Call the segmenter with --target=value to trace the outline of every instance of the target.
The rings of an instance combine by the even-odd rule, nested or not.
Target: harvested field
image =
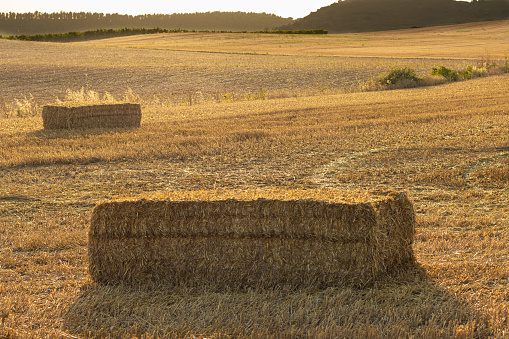
[[[297,84],[300,95],[261,100],[198,102],[188,105],[167,105],[143,99],[143,121],[139,129],[44,130],[41,115],[0,118],[0,311],[0,337],[15,338],[180,338],[200,337],[222,338],[299,337],[322,338],[507,338],[509,325],[509,204],[509,126],[508,75],[504,74],[437,86],[379,92],[303,92],[307,85]],[[162,200],[168,192],[274,190],[320,190],[326,188],[344,191],[405,191],[414,205],[416,219],[413,249],[416,265],[406,270],[394,270],[367,288],[348,286],[321,288],[220,291],[194,286],[168,286],[150,290],[137,286],[95,284],[88,272],[88,235],[93,208],[99,203],[124,197],[149,196]],[[162,65],[181,62],[183,75],[173,79],[172,85],[212,91],[236,77],[239,90],[249,83],[272,83],[261,75],[267,68],[284,75],[312,74],[331,58],[311,55],[281,56],[115,48],[113,39],[110,47],[93,47],[76,44],[42,44],[2,41],[1,92],[7,103],[21,94],[33,92],[35,102],[51,104],[55,94],[84,87],[81,76],[88,75],[94,90],[110,92],[118,81],[130,80],[135,93],[155,94],[156,84],[177,68]],[[420,67],[437,66],[437,59],[386,59],[372,73],[393,64]],[[242,73],[229,73],[230,65],[211,78],[212,68],[246,57]],[[356,77],[374,64],[355,62],[347,67]],[[464,65],[467,61],[446,56],[447,66]],[[339,58],[334,66],[325,66],[323,75],[346,60],[368,60]],[[67,55],[50,68],[50,55]],[[466,47],[470,32],[459,32]],[[146,55],[161,56],[161,64]],[[433,42],[442,51],[438,34]],[[492,47],[505,46],[504,38]],[[484,31],[479,26],[473,39]],[[486,35],[495,32],[486,26]],[[55,72],[62,66],[67,72]],[[275,90],[282,85],[274,81]]]
[[[157,34],[149,37],[141,36],[134,36],[85,42],[79,44],[91,46],[106,46],[159,49],[159,50],[243,53],[281,55],[332,56],[340,57],[416,59],[476,59],[488,56],[495,59],[503,59],[508,53],[509,20],[478,22],[455,25],[395,30],[366,33],[336,34],[314,36],[251,34],[212,34],[208,33],[180,34]]]

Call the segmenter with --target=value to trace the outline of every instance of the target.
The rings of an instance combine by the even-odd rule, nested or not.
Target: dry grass
[[[145,105],[142,126],[137,130],[104,130],[44,132],[40,116],[2,119],[0,134],[0,338],[189,337],[195,336],[222,337],[411,338],[507,338],[509,325],[509,205],[508,174],[509,159],[509,76],[501,75],[438,86],[402,90],[204,104],[191,106]],[[103,286],[91,282],[88,273],[87,235],[91,210],[98,201],[158,191],[267,188],[304,189],[325,187],[362,190],[405,190],[414,203],[417,215],[416,237],[413,248],[419,266],[413,270],[402,270],[367,289],[341,288],[203,293],[190,287],[151,290],[121,286]],[[11,49],[2,49],[2,56],[26,52],[17,65],[13,58],[2,59],[2,71],[11,74],[3,84],[12,95],[13,74],[17,71],[22,85],[33,91],[38,81],[30,82],[31,71],[48,67],[46,53],[62,48],[70,54],[56,66],[66,70],[49,90],[66,91],[72,81],[71,70],[93,67],[84,46],[18,43]],[[305,64],[287,66],[287,71],[294,75],[330,59],[307,56]],[[115,59],[126,69],[127,60],[139,60],[149,75],[148,59],[129,52]],[[221,62],[230,55],[208,54],[195,67]],[[158,81],[160,66],[153,65],[153,79],[146,75],[147,86]],[[96,63],[107,72],[118,70],[102,57]],[[105,56],[120,54],[119,48],[97,48]],[[177,58],[191,53],[165,51],[167,58]],[[115,83],[97,83],[103,92],[115,88]],[[245,73],[256,78],[263,68],[253,67]],[[257,56],[259,64],[275,60],[270,56]],[[35,90],[36,101],[46,97]],[[94,74],[95,82],[101,79],[100,72]],[[175,84],[185,86],[184,77]],[[27,52],[34,45],[35,53]]]

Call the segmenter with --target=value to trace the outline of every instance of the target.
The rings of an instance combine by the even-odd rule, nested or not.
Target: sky
[[[285,17],[301,18],[320,8],[331,4],[337,2],[333,0],[294,1],[259,0],[251,1],[215,0],[181,0],[177,1],[167,0],[153,1],[147,0],[143,1],[119,0],[48,0],[44,1],[38,0],[0,0],[0,12],[61,12],[59,11],[113,13],[137,15],[138,14],[149,14],[160,13],[165,14],[221,11],[236,12],[236,11],[261,13],[262,12],[274,14]]]

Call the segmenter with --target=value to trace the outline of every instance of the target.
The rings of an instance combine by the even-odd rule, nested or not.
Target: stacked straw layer
[[[72,107],[56,106],[44,106],[42,114],[44,129],[73,129],[96,128],[114,128],[139,127],[141,123],[141,108],[139,104],[114,104],[110,105],[99,105]]]
[[[397,265],[413,260],[412,243],[414,235],[415,218],[412,204],[404,193],[393,193],[365,202],[354,203],[325,201],[312,199],[290,200],[288,190],[284,200],[274,199],[273,192],[264,199],[258,190],[253,196],[258,196],[257,200],[213,200],[210,193],[202,194],[208,200],[178,200],[175,195],[165,200],[138,200],[107,202],[97,205],[93,211],[89,236],[89,270],[94,281],[105,283],[143,284],[148,282],[173,286],[205,287],[215,290],[234,290],[246,288],[320,288],[345,285],[366,285]]]

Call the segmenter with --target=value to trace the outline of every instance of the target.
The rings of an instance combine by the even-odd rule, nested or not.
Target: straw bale
[[[42,114],[44,129],[73,129],[96,128],[110,128],[133,127],[139,127],[141,123],[141,108],[139,104],[127,104],[94,105],[88,106],[69,107],[59,106],[44,106]]]
[[[320,288],[345,285],[367,285],[397,265],[413,261],[412,241],[414,236],[415,218],[412,204],[405,193],[391,193],[381,196],[363,196],[367,200],[355,202],[344,198],[345,194],[336,190],[284,191],[252,191],[173,192],[162,199],[132,199],[104,202],[94,207],[89,234],[89,271],[95,281],[103,283],[143,284],[148,282],[173,286],[205,287],[216,290],[234,290],[246,288]]]

